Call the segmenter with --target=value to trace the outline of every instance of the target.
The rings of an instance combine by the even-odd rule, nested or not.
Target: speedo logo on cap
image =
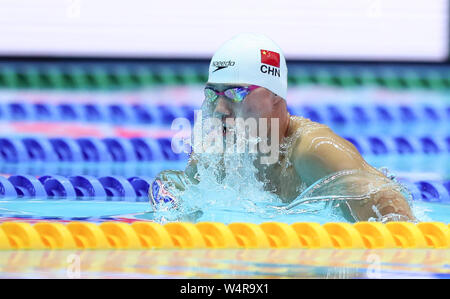
[[[234,66],[235,64],[235,62],[230,60],[228,61],[213,61],[212,63],[215,68],[216,66],[216,68],[213,72],[226,68],[230,66]]]
[[[280,77],[280,54],[276,52],[260,49],[261,55],[261,60],[262,66],[261,64],[260,70],[262,73],[266,73],[271,75]]]

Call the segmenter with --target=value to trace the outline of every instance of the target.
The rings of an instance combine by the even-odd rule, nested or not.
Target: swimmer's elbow
[[[376,199],[374,202],[374,209],[378,210],[380,216],[381,214],[381,220],[386,221],[414,221],[416,220],[413,214],[410,206],[406,199],[397,191],[391,190],[389,191],[380,191],[375,195]]]
[[[383,190],[374,194],[370,199],[348,202],[353,214],[358,221],[367,221],[373,219],[384,222],[395,221],[417,221],[413,214],[410,206],[402,194],[394,190]]]

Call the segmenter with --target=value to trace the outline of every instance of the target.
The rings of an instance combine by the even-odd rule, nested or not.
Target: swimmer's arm
[[[294,151],[293,162],[298,174],[301,178],[308,186],[327,175],[340,171],[348,169],[354,169],[363,170],[369,172],[386,179],[384,175],[366,162],[359,153],[353,144],[337,135],[328,128],[322,128],[302,136]],[[372,195],[370,199],[364,200],[357,200],[347,201],[348,208],[351,210],[351,214],[360,221],[365,221],[371,218],[379,218],[378,212],[382,216],[388,217],[392,214],[402,215],[403,220],[415,220],[410,207],[408,203],[401,193],[396,190],[388,189],[384,189]],[[379,184],[379,182],[365,178],[361,178],[358,182],[361,186],[369,184]]]
[[[162,183],[167,184],[178,189],[178,190],[183,191],[186,189],[186,185],[189,181],[196,184],[199,182],[196,178],[197,168],[197,161],[191,156],[184,171],[178,170],[166,170],[162,171],[157,175],[155,179],[160,180]]]

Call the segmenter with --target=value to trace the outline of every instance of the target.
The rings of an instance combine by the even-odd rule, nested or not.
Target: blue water
[[[450,109],[448,93],[442,92],[409,90],[389,91],[381,89],[363,88],[356,89],[311,87],[295,88],[290,88],[288,105],[291,112],[327,124],[338,134],[358,144],[358,148],[368,163],[377,168],[386,167],[400,180],[413,182],[432,181],[439,185],[450,179]],[[258,223],[266,221],[280,221],[290,223],[301,221],[312,221],[322,223],[333,221],[345,221],[342,215],[323,203],[301,205],[288,213],[283,210],[283,205],[274,197],[266,192],[262,192],[258,182],[250,180],[241,185],[231,180],[224,185],[215,185],[207,181],[189,194],[190,199],[183,212],[173,214],[171,210],[155,213],[148,202],[139,202],[84,200],[74,200],[43,198],[0,198],[0,217],[12,217],[25,219],[45,217],[49,219],[102,221],[119,217],[162,221],[170,221],[173,217],[187,221],[217,221],[227,223],[238,221],[248,221]],[[183,170],[187,161],[185,156],[174,156],[169,154],[170,147],[166,145],[149,161],[101,162],[53,162],[33,161],[14,163],[0,161],[0,174],[29,174],[37,176],[55,174],[67,176],[76,175],[92,175],[97,177],[115,175],[127,178],[134,176],[154,177],[158,172],[168,169]],[[170,130],[171,119],[160,111],[162,106],[175,116],[188,116],[191,110],[200,106],[202,86],[195,86],[188,90],[183,87],[171,86],[163,92],[151,90],[129,95],[139,98],[151,115],[157,116],[153,122],[131,117],[122,124],[124,128],[144,130],[155,133]],[[413,212],[420,221],[435,221],[450,222],[450,203],[425,202],[416,189],[413,193]],[[110,134],[102,137],[117,137],[112,133],[118,124],[98,121],[89,124]],[[16,137],[8,127],[15,119],[2,119],[0,125],[1,137]],[[4,104],[29,97],[23,94],[18,95],[8,92],[1,98]],[[108,94],[95,95],[87,94],[86,97],[93,97],[88,103],[95,103],[101,98],[99,105],[108,104]],[[64,101],[75,103],[78,98],[69,91],[62,95]],[[67,125],[71,122],[60,117],[54,124],[63,123]],[[80,118],[73,123],[77,125],[88,123]],[[450,194],[441,187],[442,196],[448,198]],[[119,104],[127,109],[131,107],[125,103]],[[39,95],[42,101],[49,95]],[[119,97],[111,91],[111,96]]]
[[[41,219],[45,218],[49,220],[71,220],[104,221],[110,220],[120,217],[145,220],[154,220],[155,214],[149,204],[145,202],[138,203],[103,201],[85,201],[63,200],[34,199],[32,200],[2,199],[0,202],[0,213],[1,217],[16,217],[24,219]],[[305,212],[297,214],[283,215],[261,218],[259,215],[250,213],[246,211],[239,212],[211,207],[204,210],[202,215],[194,221],[214,221],[226,223],[237,222],[246,222],[261,223],[267,221],[278,221],[287,223],[304,222],[317,222],[322,224],[332,221],[346,221],[338,216],[333,217],[329,216],[325,217],[320,211],[316,212]],[[450,205],[446,204],[421,202],[416,200],[413,204],[413,212],[420,221],[437,221],[447,223],[450,215]],[[185,218],[188,221],[193,219]]]

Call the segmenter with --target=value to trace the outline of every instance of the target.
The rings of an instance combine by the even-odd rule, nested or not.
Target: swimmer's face
[[[286,108],[284,105],[284,110],[280,108],[279,102],[284,100],[269,90],[263,87],[258,87],[258,88],[251,90],[241,102],[235,102],[223,95],[219,95],[213,103],[205,103],[208,111],[212,116],[221,120],[224,125],[224,134],[227,134],[228,129],[228,125],[234,126],[236,117],[245,119],[254,118],[259,122],[259,118],[263,118],[267,119],[267,133],[270,134],[271,130],[271,124],[270,119],[275,118],[282,119],[286,114]],[[205,86],[219,92],[223,92],[228,89],[236,87],[247,87],[251,85],[237,84],[208,84]],[[282,137],[282,133],[280,129],[279,134],[280,138]]]

